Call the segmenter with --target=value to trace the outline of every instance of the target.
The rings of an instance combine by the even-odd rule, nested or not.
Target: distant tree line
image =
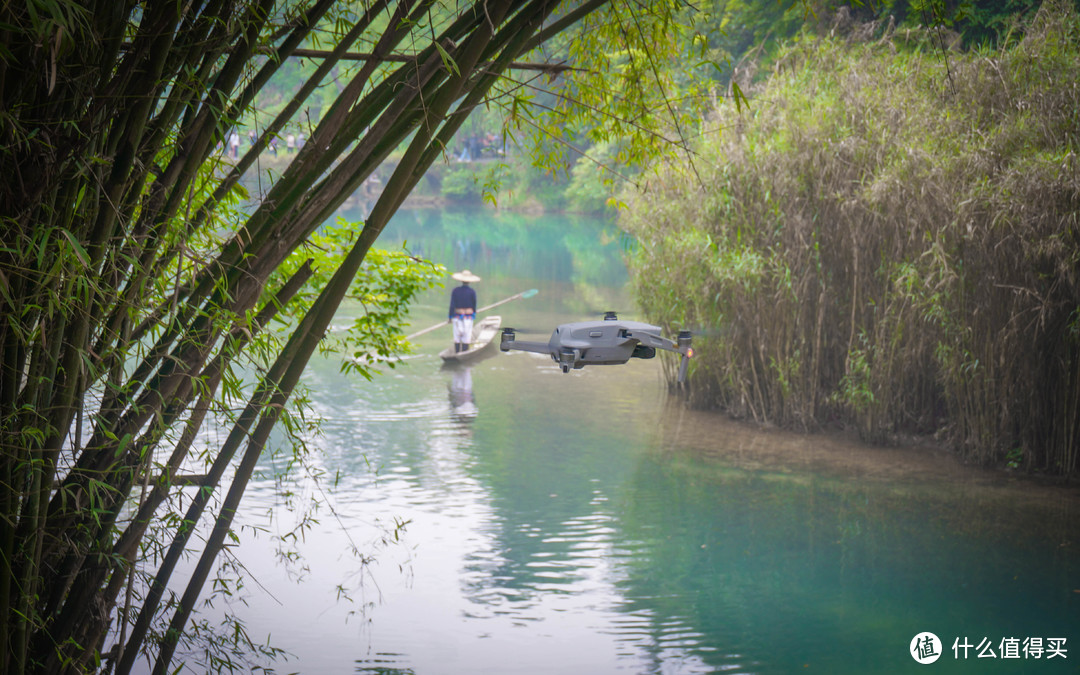
[[[671,62],[669,98],[679,102],[686,111],[698,109],[709,100],[729,99],[767,78],[777,59],[794,41],[830,35],[874,41],[896,31],[934,28],[934,39],[924,42],[927,49],[995,49],[1020,40],[1023,26],[1043,4],[1043,0],[895,0],[874,2],[822,0],[710,0],[681,7],[681,19],[688,29],[681,33],[680,59]],[[478,202],[495,200],[492,191],[483,186],[498,184],[498,205],[611,214],[617,193],[626,182],[636,180],[637,173],[620,162],[621,135],[617,134],[598,140],[590,137],[596,119],[585,118],[570,122],[557,138],[547,139],[543,134],[525,137],[522,144],[510,143],[506,157],[498,156],[501,168],[452,164],[440,170],[444,196],[453,201]],[[509,111],[494,105],[466,121],[467,136],[503,135]],[[538,170],[531,158],[544,152],[552,153],[568,140],[575,150],[562,156],[562,163]],[[547,49],[555,60],[568,57],[574,34],[567,33],[548,44]],[[700,132],[700,123],[688,117],[683,121],[687,138]],[[556,97],[543,89],[534,93],[541,105],[552,105]],[[1065,0],[1079,12],[1080,0]],[[459,141],[455,156],[463,147]]]

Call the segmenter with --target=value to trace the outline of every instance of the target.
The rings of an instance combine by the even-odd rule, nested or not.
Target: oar
[[[478,314],[514,300],[524,298],[529,298],[539,293],[538,289],[531,289],[506,298],[478,309],[476,313]],[[437,324],[407,336],[405,339],[410,341],[422,335],[426,334],[449,324],[451,320],[447,319]]]

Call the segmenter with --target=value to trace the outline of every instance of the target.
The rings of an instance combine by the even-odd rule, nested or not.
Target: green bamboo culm
[[[658,171],[647,188],[627,195],[621,224],[641,240],[634,267],[639,300],[650,318],[674,328],[697,328],[691,398],[697,406],[724,408],[737,416],[809,430],[832,425],[855,426],[866,441],[889,442],[908,434],[937,434],[969,461],[1075,475],[1080,451],[1080,116],[1080,28],[1070,3],[1047,2],[1028,25],[1018,26],[1002,48],[968,52],[949,50],[935,35],[923,30],[888,31],[869,42],[806,38],[783,51],[765,83],[752,87],[750,111],[720,105],[693,167],[672,164]]]
[[[166,3],[65,0],[43,3],[5,3],[2,8],[0,161],[9,180],[0,192],[0,508],[0,673],[129,672],[149,660],[157,671],[222,669],[244,654],[276,658],[280,649],[250,641],[239,620],[220,631],[197,617],[206,589],[218,587],[232,520],[272,430],[280,429],[300,464],[306,454],[305,399],[295,391],[308,360],[325,348],[358,351],[384,360],[404,348],[400,327],[410,301],[435,281],[438,267],[405,253],[375,249],[379,234],[433,162],[442,156],[471,110],[501,94],[502,79],[531,46],[610,4],[607,0],[579,3],[553,20],[557,0],[514,0],[502,3],[436,3],[429,0],[374,0],[361,7],[333,0]],[[277,133],[297,128],[302,118],[307,141],[259,195],[240,180]],[[365,223],[329,225],[332,213],[392,155],[390,176]],[[286,68],[300,79],[276,111],[253,104],[304,46],[333,37],[331,49],[315,50],[316,65]],[[337,336],[328,336],[331,319],[344,301],[364,307],[364,316]],[[195,551],[200,557],[189,579],[174,578],[178,562]],[[249,129],[255,137],[244,154],[226,143]],[[350,372],[371,378],[371,363],[347,362]],[[360,50],[364,59],[347,68],[343,58]],[[203,429],[222,428],[223,437],[209,440]]]

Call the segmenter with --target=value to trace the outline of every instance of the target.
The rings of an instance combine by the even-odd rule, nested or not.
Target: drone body
[[[614,312],[608,312],[603,320],[579,322],[564,324],[556,328],[547,342],[517,341],[514,328],[503,328],[500,350],[507,351],[514,349],[550,355],[564,373],[590,365],[610,365],[626,363],[630,358],[653,358],[658,348],[682,354],[682,361],[679,372],[679,382],[684,381],[688,360],[692,354],[690,331],[681,331],[676,341],[663,338],[660,327],[640,322],[619,320]]]

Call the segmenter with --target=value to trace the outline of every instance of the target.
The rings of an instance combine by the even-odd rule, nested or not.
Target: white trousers
[[[471,343],[471,337],[474,321],[474,316],[470,314],[456,314],[451,318],[451,323],[453,331],[453,341],[456,343],[462,343],[467,344]]]

